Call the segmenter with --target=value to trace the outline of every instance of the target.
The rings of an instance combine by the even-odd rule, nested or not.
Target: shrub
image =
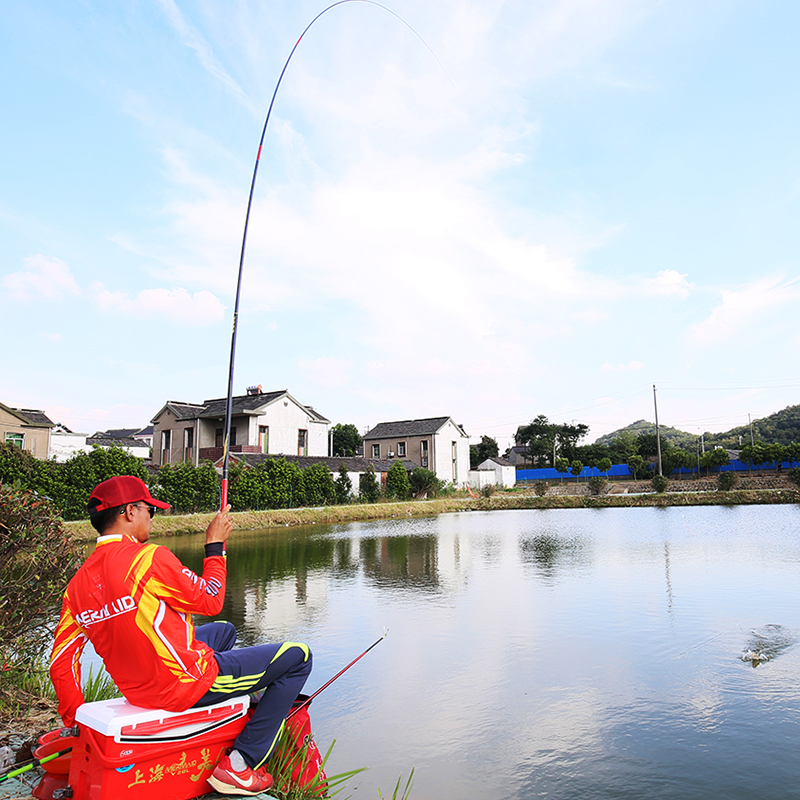
[[[386,480],[386,491],[387,497],[399,500],[404,500],[409,497],[411,489],[408,473],[401,461],[396,460],[388,470]]]
[[[437,477],[435,473],[423,467],[415,467],[409,474],[410,491],[418,498],[423,498],[427,496],[435,497],[438,493],[442,486],[442,482]]]
[[[158,469],[155,486],[151,488],[159,499],[171,504],[174,510],[185,512],[212,511],[218,507],[219,497],[219,486],[217,473],[211,462],[205,461],[198,468],[186,463],[174,465],[164,465]]]
[[[305,494],[305,504],[309,506],[322,506],[334,504],[336,500],[336,491],[332,476],[326,464],[318,462],[302,471]]]
[[[484,498],[490,498],[495,492],[497,487],[493,484],[489,484],[481,488],[481,493]]]
[[[735,486],[738,481],[738,477],[734,471],[726,471],[719,473],[717,480],[718,489],[724,491],[729,491]]]
[[[651,480],[651,484],[653,491],[657,493],[661,493],[665,492],[668,486],[669,482],[666,476],[655,474]]]
[[[51,502],[27,490],[18,490],[6,485],[0,485],[0,584],[3,588],[0,597],[0,641],[3,663],[37,665],[47,647],[52,644],[50,635],[42,632],[60,604],[64,589],[78,567],[79,559],[75,545],[66,537],[63,524]]]
[[[794,467],[787,471],[787,477],[790,482],[796,487],[800,490],[800,467]]]
[[[592,495],[598,495],[603,494],[607,486],[607,480],[600,476],[591,476],[588,481],[588,486],[589,490]]]
[[[338,469],[338,475],[334,482],[337,502],[340,504],[346,504],[350,502],[352,491],[352,482],[350,478],[345,464],[341,463]]]
[[[359,476],[359,494],[362,500],[371,503],[376,503],[380,496],[380,487],[375,474],[374,468],[370,465],[367,471],[363,473]]]
[[[547,481],[543,480],[539,480],[534,483],[534,491],[536,495],[541,497],[545,495],[549,487]]]

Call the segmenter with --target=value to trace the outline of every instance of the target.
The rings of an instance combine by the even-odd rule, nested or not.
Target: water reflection
[[[800,784],[800,682],[800,649],[793,646],[800,623],[800,508],[780,507],[534,511],[453,514],[440,517],[235,534],[229,548],[229,585],[224,614],[238,625],[246,643],[284,639],[308,640],[316,655],[310,689],[316,689],[389,627],[389,638],[317,699],[312,714],[317,738],[325,745],[336,738],[332,770],[371,767],[350,790],[365,798],[390,794],[398,776],[416,766],[414,800],[448,798],[489,800],[639,798],[749,798],[752,794],[790,796],[789,788]],[[202,539],[163,540],[194,568],[201,567]],[[754,671],[742,657],[747,650],[767,654]]]

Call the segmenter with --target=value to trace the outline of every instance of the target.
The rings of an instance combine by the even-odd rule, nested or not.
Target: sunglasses
[[[156,510],[155,506],[147,505],[141,505],[137,503],[134,503],[133,506],[137,508],[141,508],[146,509],[149,513],[151,519],[154,517]]]

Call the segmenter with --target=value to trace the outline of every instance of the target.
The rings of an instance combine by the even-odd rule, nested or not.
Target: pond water
[[[242,645],[287,639],[308,642],[316,661],[307,689],[313,691],[389,629],[388,637],[315,700],[311,708],[315,737],[323,750],[336,739],[328,774],[358,767],[370,767],[348,785],[355,798],[389,797],[398,778],[416,768],[411,798],[467,800],[645,798],[707,798],[800,797],[800,507],[796,506],[476,512],[345,525],[234,533],[229,544],[229,584],[223,616],[238,625]],[[187,565],[201,569],[202,538],[163,540]]]

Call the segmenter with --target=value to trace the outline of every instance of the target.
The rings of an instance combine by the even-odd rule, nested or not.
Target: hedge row
[[[85,519],[87,501],[93,488],[102,481],[117,475],[134,475],[146,481],[153,496],[171,504],[176,511],[185,512],[213,511],[219,504],[219,477],[212,463],[206,462],[197,467],[188,464],[166,465],[149,474],[140,459],[117,447],[106,449],[95,446],[91,452],[76,454],[66,462],[40,461],[12,444],[0,443],[0,483],[15,485],[49,498],[66,520]],[[233,510],[260,510],[341,504],[353,501],[354,488],[345,468],[341,467],[335,481],[325,464],[319,463],[303,469],[283,459],[270,459],[250,469],[236,464],[230,470],[229,500]],[[387,481],[387,494],[398,499],[406,499],[411,489],[408,475],[399,460],[390,470],[391,480]],[[376,502],[381,496],[380,485],[373,471],[361,475],[357,495],[366,502]]]

